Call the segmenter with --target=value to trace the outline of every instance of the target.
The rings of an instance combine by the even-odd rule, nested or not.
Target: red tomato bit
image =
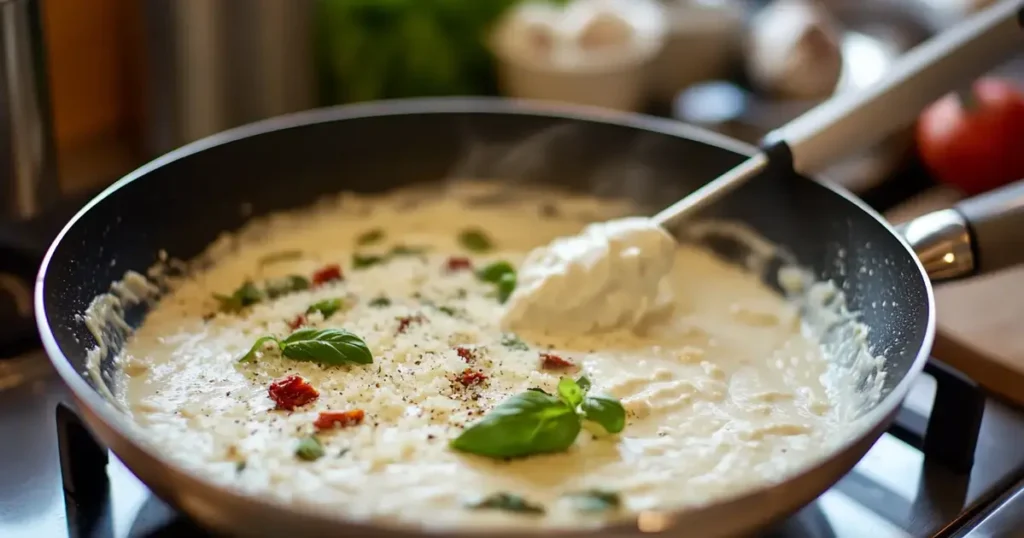
[[[300,314],[290,321],[288,323],[289,328],[293,331],[306,324],[307,320],[305,316]]]
[[[323,430],[335,428],[344,428],[350,426],[361,424],[365,415],[364,411],[360,409],[346,411],[324,411],[320,412],[318,417],[313,424],[317,430]]]
[[[423,317],[419,315],[415,315],[413,316],[406,316],[398,318],[399,324],[397,331],[400,334],[405,332],[411,324],[416,323],[420,323],[424,321]]]
[[[450,272],[454,272],[462,270],[468,270],[472,269],[472,264],[469,258],[465,257],[458,257],[454,256],[447,259],[446,269]]]
[[[456,349],[458,356],[468,363],[473,361],[476,357],[474,352],[468,348],[462,347],[457,347]]]
[[[561,370],[575,368],[575,364],[557,355],[549,353],[541,353],[540,356],[542,360],[542,364],[541,365],[543,369],[554,370]]]
[[[273,382],[268,389],[269,397],[275,402],[278,409],[291,411],[300,406],[310,403],[318,398],[319,392],[306,380],[300,376],[296,375],[290,375]]]
[[[336,264],[330,264],[314,272],[312,279],[313,286],[318,286],[328,282],[340,280],[343,278],[340,265]]]
[[[481,383],[488,378],[485,374],[477,370],[473,370],[467,367],[459,376],[458,381],[466,386],[475,385]]]

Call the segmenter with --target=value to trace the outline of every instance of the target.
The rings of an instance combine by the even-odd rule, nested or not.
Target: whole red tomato
[[[949,95],[932,104],[919,118],[916,131],[917,147],[923,162],[937,180],[956,186],[968,194],[977,194],[1020,179],[1024,179],[1024,94],[1009,81],[987,77],[976,82],[968,96]]]

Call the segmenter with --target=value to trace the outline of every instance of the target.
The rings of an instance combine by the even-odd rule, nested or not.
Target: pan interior
[[[223,232],[237,229],[250,218],[311,204],[325,193],[341,191],[374,192],[454,178],[498,178],[507,186],[539,184],[615,198],[630,198],[653,213],[744,159],[743,148],[719,145],[714,137],[659,121],[635,118],[605,121],[519,111],[458,110],[381,115],[372,106],[365,115],[346,110],[320,113],[311,124],[297,117],[295,124],[218,144],[212,139],[201,152],[187,150],[110,191],[64,232],[44,269],[42,295],[46,319],[62,354],[73,371],[83,375],[88,351],[97,344],[80,317],[95,297],[106,292],[130,270],[144,273],[167,254],[184,260],[197,256]],[[731,232],[729,225],[697,227],[690,237],[706,244],[723,257],[755,269],[767,284],[781,290],[789,286],[778,269],[796,262],[818,281],[831,282],[845,299],[845,308],[857,314],[821,320],[822,337],[842,375],[854,375],[867,397],[859,413],[867,413],[907,375],[926,337],[929,316],[927,286],[912,256],[881,222],[842,195],[806,179],[771,171],[702,215],[706,220],[739,223],[778,248],[762,249],[759,242]],[[852,368],[864,348],[847,346],[854,337],[863,339],[870,354],[885,357],[881,370]],[[105,382],[115,377],[117,344],[103,356],[101,371]],[[126,311],[126,324],[137,327],[146,311],[144,303]],[[120,342],[124,331],[105,326],[110,341]],[[823,311],[836,312],[839,306],[822,297]]]

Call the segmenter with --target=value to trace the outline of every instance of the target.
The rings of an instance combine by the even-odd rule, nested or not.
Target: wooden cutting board
[[[991,275],[935,286],[939,329],[932,355],[960,370],[990,390],[1020,405],[1024,405],[1024,267]],[[886,214],[890,221],[898,223],[929,211],[950,207],[962,196],[951,188],[939,187],[922,194]]]

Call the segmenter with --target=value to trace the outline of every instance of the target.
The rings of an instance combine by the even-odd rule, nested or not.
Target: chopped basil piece
[[[236,313],[244,308],[260,302],[264,299],[264,293],[250,281],[246,281],[236,290],[229,296],[215,294],[214,297],[220,304],[220,310],[229,313]]]
[[[316,302],[307,309],[306,313],[309,314],[316,312],[320,312],[325,319],[330,318],[335,313],[343,308],[345,306],[341,298],[333,298]]]
[[[581,376],[575,382],[585,393],[590,391],[592,385],[589,379],[585,376]]]
[[[390,252],[390,256],[409,256],[422,255],[427,251],[427,247],[415,247],[403,245],[396,245]]]
[[[245,470],[247,464],[246,460],[239,460],[241,461],[236,461],[235,466],[236,473],[240,473]]]
[[[621,499],[618,493],[601,490],[594,489],[585,491],[567,494],[566,497],[572,500],[577,510],[584,512],[601,512],[619,509],[621,505]]]
[[[297,259],[302,257],[303,252],[299,250],[287,250],[266,255],[259,259],[258,265],[263,266],[285,261]]]
[[[509,349],[514,350],[526,351],[531,348],[515,334],[504,334],[500,343]]]
[[[513,273],[507,273],[502,276],[497,285],[497,296],[500,303],[505,303],[514,291],[517,283],[516,275]]]
[[[271,279],[265,282],[265,288],[268,298],[272,299],[294,292],[309,289],[310,285],[309,280],[302,276],[296,275],[292,275],[280,278]]]
[[[337,458],[341,458],[348,454],[350,452],[350,448],[346,447],[341,449],[340,449],[337,455]]]
[[[459,234],[458,239],[461,245],[468,250],[475,252],[485,252],[493,249],[493,244],[490,238],[482,231],[478,229],[466,229]]]
[[[582,403],[586,392],[575,381],[570,378],[561,378],[557,387],[559,398],[569,406],[574,409]]]
[[[572,445],[581,428],[579,418],[574,411],[557,398],[537,391],[528,391],[516,395],[501,403],[481,419],[467,428],[449,444],[452,448],[461,451],[494,458],[520,457],[544,453],[564,451]]]
[[[457,315],[457,310],[454,308],[449,306],[445,306],[436,306],[437,310],[449,316],[454,317]]]
[[[601,426],[609,433],[613,434],[621,432],[625,426],[625,410],[619,401],[609,397],[599,396],[586,396],[580,406],[580,410],[584,419],[597,423]]]
[[[324,448],[317,437],[310,435],[301,439],[296,447],[295,454],[299,459],[306,461],[314,461],[324,456]]]
[[[368,255],[352,254],[352,262],[353,268],[359,269],[368,267],[382,263],[386,261],[386,257],[378,255]]]
[[[348,363],[369,364],[373,362],[372,354],[364,341],[353,333],[340,329],[318,329],[307,328],[297,330],[282,341],[272,335],[259,338],[246,355],[241,358],[239,362],[245,362],[253,358],[255,354],[266,342],[271,341],[276,344],[284,357],[294,360],[312,362],[328,365],[339,365]]]
[[[483,281],[496,284],[499,283],[502,277],[507,274],[515,274],[515,269],[508,261],[497,261],[487,265],[476,272],[477,278]]]
[[[543,514],[545,511],[542,505],[530,503],[520,496],[510,493],[500,492],[495,493],[476,501],[467,504],[468,507],[474,509],[494,509],[525,514]]]
[[[359,235],[356,241],[358,245],[368,245],[377,243],[384,239],[385,235],[384,231],[379,228],[374,228]]]
[[[390,306],[392,304],[390,299],[384,296],[380,296],[371,300],[368,304],[372,307],[376,307],[378,308]]]

